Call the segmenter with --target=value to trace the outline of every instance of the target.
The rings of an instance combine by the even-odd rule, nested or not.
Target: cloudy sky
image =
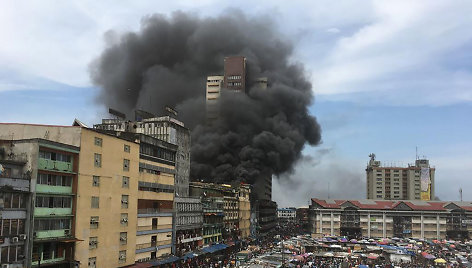
[[[100,54],[105,44],[105,37],[110,38],[120,33],[139,30],[142,17],[155,13],[170,14],[178,9],[203,16],[214,16],[237,7],[250,16],[272,16],[284,37],[293,41],[295,48],[294,60],[304,63],[314,85],[315,101],[310,110],[319,120],[323,129],[323,142],[319,147],[305,147],[304,156],[293,173],[274,180],[274,198],[280,206],[307,205],[310,197],[327,198],[365,198],[365,168],[369,153],[374,152],[382,162],[405,165],[414,161],[416,145],[421,156],[425,155],[436,168],[437,196],[443,200],[457,200],[462,186],[465,200],[472,200],[472,30],[472,1],[331,1],[219,1],[213,0],[191,1],[120,1],[118,6],[116,1],[0,1],[0,98],[3,108],[0,114],[0,122],[22,122],[52,124],[70,124],[76,117],[89,124],[97,123],[105,114],[105,108],[94,101],[98,91],[90,82],[88,69],[90,62]]]

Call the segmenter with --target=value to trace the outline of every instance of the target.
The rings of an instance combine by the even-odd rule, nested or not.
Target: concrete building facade
[[[223,85],[225,89],[234,90],[240,92],[246,92],[246,85],[247,81],[246,76],[246,58],[243,56],[233,56],[229,57],[225,57],[224,62],[224,83]]]
[[[129,121],[122,119],[103,119],[101,124],[94,125],[95,129],[114,131],[138,133],[147,135],[172,144],[177,145],[175,172],[175,190],[176,196],[183,197],[188,196],[188,187],[190,172],[190,153],[191,139],[189,129],[184,126],[184,123],[170,116],[155,117],[148,113],[152,117],[146,118],[136,116],[138,120],[134,121]]]
[[[367,200],[324,200],[313,198],[310,206],[309,221],[312,233],[339,236],[347,236],[351,238],[361,237],[380,238],[405,237],[427,239],[448,239],[452,240],[469,239],[472,228],[472,202],[455,202],[407,200],[395,201]]]
[[[182,256],[187,253],[197,249],[203,245],[202,229],[203,227],[203,209],[200,197],[184,197],[186,198],[176,197],[175,200],[176,207],[175,208],[178,213],[176,220],[176,249],[175,256]]]
[[[64,262],[68,257],[69,252],[74,250],[72,259],[78,264],[89,267],[119,267],[131,265],[138,261],[170,255],[173,244],[173,212],[175,161],[177,146],[145,135],[98,131],[78,126],[73,127],[18,124],[0,124],[0,139],[7,137],[11,140],[39,137],[44,137],[49,142],[62,142],[67,145],[41,145],[42,150],[35,154],[39,156],[38,165],[38,174],[47,173],[44,179],[40,175],[39,192],[31,198],[39,197],[36,206],[47,202],[48,206],[32,213],[40,220],[35,225],[37,243],[33,243],[33,256],[39,256],[42,263]],[[57,184],[59,174],[63,176],[72,174],[77,176],[76,183],[69,186],[69,179],[60,178],[62,184],[65,180],[67,185],[42,185],[43,179],[45,183]],[[68,203],[67,196],[76,194],[76,201],[71,201],[72,207],[63,207]],[[31,187],[36,185],[33,169]],[[51,217],[59,220],[59,223],[51,223]],[[72,172],[62,168],[72,166]],[[43,242],[52,244],[38,247]],[[75,219],[69,224],[65,219]],[[67,249],[68,244],[76,247]],[[60,203],[55,197],[61,197]],[[48,237],[47,241],[38,241]],[[49,221],[40,222],[45,218]],[[57,176],[52,178],[49,174]]]
[[[366,176],[367,180],[366,189],[367,199],[400,200],[434,200],[435,196],[435,168],[430,166],[428,159],[417,159],[414,164],[410,164],[406,167],[390,166],[382,166],[381,162],[375,159],[375,154],[370,154],[371,158],[366,169]]]
[[[249,184],[240,184],[237,188],[239,198],[238,203],[239,201],[239,207],[238,216],[239,222],[240,238],[245,239],[249,237],[251,233],[250,234],[250,229],[251,205],[250,200],[251,188]]]
[[[13,137],[8,141],[2,141],[1,146],[3,153],[1,157],[3,174],[14,178],[1,179],[4,191],[2,195],[3,208],[1,212],[2,224],[2,235],[8,237],[7,242],[8,246],[2,248],[1,263],[11,263],[10,267],[31,267],[39,264],[57,267],[68,267],[75,264],[74,259],[75,226],[74,217],[74,212],[76,208],[76,201],[74,197],[76,192],[79,147],[67,145],[42,139],[23,139],[17,140]],[[22,261],[20,266],[20,257]]]

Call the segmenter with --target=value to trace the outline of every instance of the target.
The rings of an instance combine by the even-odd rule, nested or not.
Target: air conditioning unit
[[[19,239],[18,237],[13,237],[12,239],[12,243],[18,243]]]
[[[33,238],[36,238],[37,236],[37,232],[33,232]]]
[[[124,218],[120,221],[124,223],[128,222],[128,219],[127,218]]]
[[[97,245],[97,241],[90,241],[89,244],[90,246]]]
[[[26,240],[27,237],[26,234],[20,234],[19,237],[20,240]]]
[[[128,204],[128,201],[124,200],[120,201],[124,204]]]
[[[120,241],[127,241],[127,238],[123,237],[120,237]]]
[[[9,268],[10,267],[9,264],[2,264],[2,266],[0,267],[5,268]]]
[[[123,253],[121,256],[120,254],[119,260],[125,260],[126,258],[126,257]]]
[[[64,230],[64,234],[67,236],[70,235],[70,230]]]
[[[90,224],[96,224],[99,222],[95,219],[91,219],[90,222]]]

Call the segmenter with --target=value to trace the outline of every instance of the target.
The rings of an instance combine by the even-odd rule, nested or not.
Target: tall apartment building
[[[170,116],[155,117],[147,112],[148,117],[144,117],[136,115],[136,121],[130,121],[123,119],[103,119],[101,124],[94,125],[94,129],[109,130],[124,132],[130,132],[143,134],[177,145],[176,159],[175,190],[176,196],[183,197],[188,196],[188,187],[190,171],[190,150],[191,142],[189,129],[184,126],[184,123]]]
[[[366,189],[367,199],[401,200],[434,200],[435,196],[435,168],[430,166],[428,159],[417,159],[414,164],[410,164],[406,167],[390,166],[381,165],[381,162],[375,159],[375,154],[370,154],[371,157],[366,169],[367,182]]]
[[[173,210],[175,163],[175,157],[177,146],[142,134],[100,131],[78,126],[73,127],[18,124],[0,124],[0,139],[18,140],[42,137],[45,141],[40,143],[37,177],[37,183],[34,170],[31,185],[37,185],[33,197],[35,201],[34,226],[33,255],[33,264],[60,264],[74,261],[88,267],[119,267],[132,265],[137,261],[148,260],[170,254],[173,243]],[[73,204],[69,207],[69,198]],[[66,219],[74,219],[71,223]]]
[[[409,200],[401,201],[373,200],[324,200],[313,198],[309,210],[309,222],[312,233],[334,236],[347,236],[351,238],[367,237],[374,238],[396,237],[426,239],[444,239],[453,240],[470,239],[472,230],[472,202],[456,202]]]
[[[138,133],[156,138],[177,146],[175,165],[175,196],[174,203],[175,211],[174,218],[175,225],[173,237],[179,238],[174,243],[174,253],[177,255],[202,245],[201,236],[203,219],[200,217],[196,217],[195,213],[190,212],[188,208],[196,206],[201,208],[201,202],[193,198],[189,197],[190,154],[190,130],[186,128],[182,122],[170,116],[166,116],[156,117],[148,112],[136,111],[136,121],[128,121],[124,119],[103,119],[101,124],[94,125],[95,129],[110,131],[117,131],[123,133]]]
[[[80,143],[79,166],[79,178],[77,186],[77,194],[76,229],[77,239],[84,241],[76,243],[76,249],[75,258],[81,265],[91,267],[118,267],[134,264],[135,260],[137,213],[137,206],[139,159],[139,144],[121,139],[111,135],[80,127],[80,135],[77,139]]]
[[[13,139],[0,141],[0,183],[1,229],[1,249],[0,262],[11,267],[29,267],[40,264],[56,267],[69,267],[76,264],[73,260],[74,255],[75,229],[74,218],[77,177],[78,147],[71,146],[41,139],[25,139],[17,140]]]

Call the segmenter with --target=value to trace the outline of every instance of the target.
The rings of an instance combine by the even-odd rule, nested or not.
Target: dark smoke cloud
[[[252,182],[263,174],[280,174],[291,170],[294,164],[300,157],[304,144],[317,145],[321,139],[320,128],[315,118],[307,112],[313,98],[311,87],[301,64],[291,63],[292,45],[281,37],[268,17],[248,17],[237,10],[230,10],[215,18],[204,18],[181,12],[174,13],[170,18],[162,15],[153,15],[143,19],[141,32],[123,34],[118,42],[110,43],[102,54],[91,66],[92,81],[102,89],[99,101],[110,107],[117,107],[130,115],[134,108],[144,109],[160,115],[166,105],[176,107],[182,119],[192,130],[192,158],[191,173],[192,179],[200,179],[230,182],[236,180]],[[223,61],[225,56],[241,55],[247,57],[249,89],[248,94],[224,93],[219,102],[219,118],[210,124],[205,124],[205,85],[207,76],[223,74]],[[250,81],[260,76],[269,77],[269,88],[264,91],[251,86]]]

